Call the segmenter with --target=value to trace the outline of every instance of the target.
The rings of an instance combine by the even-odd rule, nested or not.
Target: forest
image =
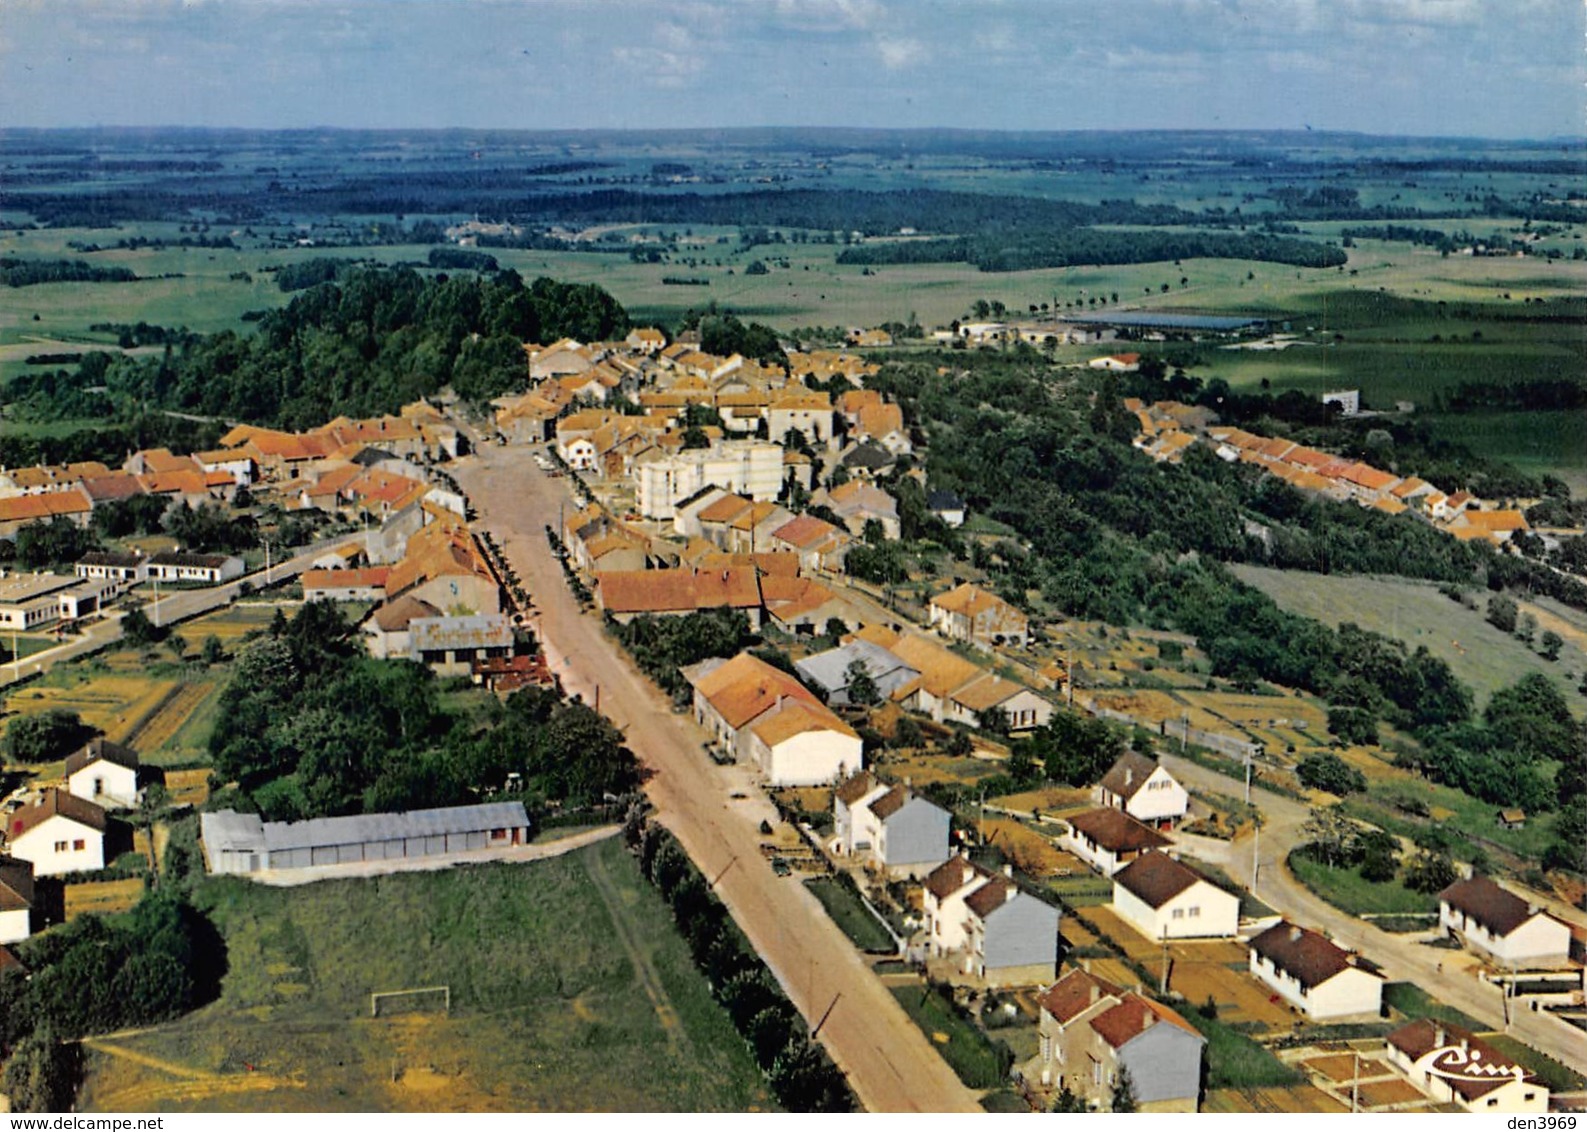
[[[253,335],[228,332],[185,338],[156,358],[87,354],[75,373],[59,370],[20,375],[7,389],[17,419],[42,421],[90,418],[125,420],[146,409],[156,408],[296,429],[314,427],[340,415],[367,416],[390,413],[449,384],[464,399],[480,403],[520,385],[526,372],[522,343],[572,337],[587,341],[621,337],[630,324],[625,310],[600,287],[541,278],[528,285],[510,270],[485,278],[470,274],[425,276],[410,268],[358,267],[302,291],[284,308],[263,314]]]

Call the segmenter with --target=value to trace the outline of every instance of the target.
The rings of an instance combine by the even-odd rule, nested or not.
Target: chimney
[[[1089,989],[1089,1003],[1094,1004],[1100,999],[1100,988],[1095,982],[1091,982]],[[1085,960],[1087,967],[1089,966],[1089,960]]]
[[[1127,767],[1125,771],[1124,780],[1124,784],[1127,786],[1131,784],[1133,780],[1133,770]]]
[[[1434,1047],[1442,1047],[1445,1043],[1446,1037],[1446,1033],[1442,1026],[1436,1026],[1434,1034]]]
[[[1157,1020],[1156,1016],[1151,1010],[1145,1010],[1143,1013],[1141,1032],[1144,1033],[1154,1025]]]
[[[1002,868],[1003,874],[1006,878],[1012,879],[1013,875],[1013,868],[1012,864],[1004,864]]]
[[[1289,938],[1291,942],[1299,941],[1302,935],[1302,930],[1299,926],[1291,925],[1289,932]]]

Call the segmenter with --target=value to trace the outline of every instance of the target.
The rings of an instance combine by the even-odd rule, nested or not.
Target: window
[[[1189,909],[1189,916],[1193,918],[1199,917],[1200,913],[1200,909],[1199,906],[1194,906]]]
[[[1172,911],[1172,918],[1176,920],[1182,919],[1184,916],[1184,909],[1177,908]]]
[[[1490,1098],[1486,1103],[1486,1107],[1493,1108],[1498,1105],[1498,1098]]]
[[[63,852],[67,850],[68,846],[68,842],[64,841],[55,841],[53,848],[55,852]]]
[[[82,839],[75,839],[72,844],[73,851],[83,851],[85,848],[85,841]]]
[[[101,777],[96,777],[93,781],[93,792],[94,796],[99,796],[104,794],[104,779]]]

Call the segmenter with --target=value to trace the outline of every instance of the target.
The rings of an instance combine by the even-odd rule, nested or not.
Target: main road
[[[1461,954],[1425,946],[1418,935],[1391,934],[1340,910],[1313,894],[1290,874],[1285,863],[1289,852],[1305,840],[1302,830],[1311,810],[1307,804],[1257,789],[1252,798],[1264,816],[1259,841],[1244,839],[1230,847],[1226,859],[1215,861],[1267,903],[1301,925],[1320,930],[1379,965],[1390,978],[1415,983],[1436,998],[1582,1072],[1587,1072],[1587,1046],[1578,1030],[1545,1012],[1534,1012],[1505,1001],[1498,985],[1476,979]],[[1162,762],[1181,783],[1196,791],[1241,797],[1244,783],[1172,754],[1162,754]],[[1506,1007],[1511,1017],[1505,1026]]]
[[[964,1087],[808,891],[795,879],[776,876],[760,852],[759,824],[770,809],[749,783],[742,768],[717,766],[703,751],[704,734],[630,665],[594,615],[580,612],[544,537],[547,524],[557,527],[562,506],[571,504],[563,484],[538,471],[525,448],[486,445],[451,468],[479,516],[478,526],[493,534],[538,609],[536,630],[567,691],[583,695],[624,731],[630,748],[651,773],[645,789],[662,822],[677,836],[811,1027],[821,1024],[819,1037],[867,1110],[894,1112],[978,1112],[977,1094]]]

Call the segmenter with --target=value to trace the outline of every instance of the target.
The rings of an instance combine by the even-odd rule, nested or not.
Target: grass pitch
[[[443,1111],[748,1110],[772,1105],[749,1052],[697,973],[661,899],[644,882],[619,842],[610,841],[560,858],[520,865],[493,865],[274,889],[224,877],[202,881],[198,894],[227,940],[229,969],[219,1001],[167,1026],[91,1045],[79,1108],[100,1111]],[[452,1011],[369,1017],[369,992],[443,984],[451,986]]]

